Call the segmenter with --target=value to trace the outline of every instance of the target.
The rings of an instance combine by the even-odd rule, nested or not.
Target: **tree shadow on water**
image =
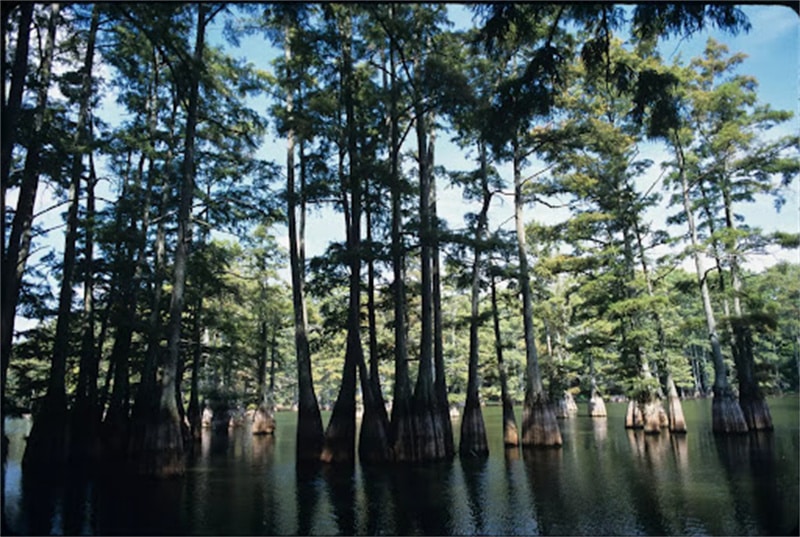
[[[751,432],[746,435],[716,435],[714,440],[719,458],[724,470],[730,488],[734,506],[734,516],[742,529],[752,529],[758,533],[773,535],[800,535],[797,502],[784,498],[785,491],[781,489],[776,461],[774,432],[768,431]],[[787,510],[786,505],[794,505],[793,509]],[[753,523],[758,527],[752,528]]]
[[[343,463],[341,464],[327,464],[322,466],[321,474],[327,486],[338,530],[340,535],[356,535],[355,481],[355,468],[353,464]]]
[[[321,463],[308,461],[301,463],[297,463],[295,467],[296,487],[295,495],[297,504],[297,535],[310,535],[313,529],[314,517],[318,507],[321,475]]]
[[[479,458],[477,459],[461,459],[462,470],[466,487],[468,506],[472,521],[473,527],[473,532],[477,534],[486,534],[485,508],[487,483],[487,458]]]
[[[394,534],[405,535],[423,534],[428,535],[446,535],[452,533],[453,522],[452,511],[451,479],[453,468],[453,460],[422,464],[401,464],[392,469],[392,494],[396,524]]]

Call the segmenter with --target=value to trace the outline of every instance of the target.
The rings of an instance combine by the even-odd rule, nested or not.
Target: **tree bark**
[[[522,422],[522,443],[523,447],[562,446],[562,439],[557,420],[551,405],[543,388],[534,334],[532,293],[530,281],[527,254],[525,226],[523,219],[523,206],[521,164],[522,159],[518,141],[515,138],[513,158],[515,222],[516,226],[519,267],[518,276],[523,303],[524,334],[526,350],[526,376],[525,399]]]
[[[274,434],[275,426],[273,399],[274,375],[274,356],[276,344],[277,327],[273,327],[272,345],[268,343],[268,333],[267,321],[263,320],[260,324],[260,337],[261,349],[259,354],[258,367],[259,397],[259,404],[253,417],[252,434],[257,435]],[[270,348],[272,352],[269,380],[267,384],[267,370],[266,365],[267,355]]]

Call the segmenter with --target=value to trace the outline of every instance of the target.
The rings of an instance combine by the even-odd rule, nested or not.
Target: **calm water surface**
[[[484,409],[492,455],[482,462],[462,461],[416,466],[295,469],[294,434],[295,413],[279,413],[276,438],[253,437],[247,429],[235,429],[227,436],[206,433],[183,478],[164,481],[130,478],[123,473],[104,470],[98,478],[74,477],[38,482],[22,477],[20,462],[30,422],[10,419],[3,424],[12,441],[3,481],[3,533],[44,534],[202,534],[221,535],[346,534],[378,534],[671,535],[798,534],[800,427],[800,400],[795,396],[769,400],[776,428],[774,433],[729,438],[715,437],[710,431],[710,401],[688,401],[683,404],[690,430],[687,436],[646,436],[623,429],[623,404],[608,404],[609,419],[599,420],[581,416],[560,422],[564,441],[563,449],[506,451],[501,442],[500,408]]]

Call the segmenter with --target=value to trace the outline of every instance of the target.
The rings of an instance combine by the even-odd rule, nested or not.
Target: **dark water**
[[[234,429],[228,437],[206,435],[184,478],[163,481],[132,479],[119,472],[104,471],[101,477],[56,479],[43,483],[21,478],[20,461],[29,422],[6,419],[5,427],[12,440],[4,480],[4,532],[32,534],[207,534],[220,535],[343,534],[420,534],[691,535],[798,534],[800,431],[800,401],[796,396],[769,400],[776,428],[774,433],[720,439],[710,433],[710,401],[689,401],[683,405],[691,432],[684,436],[649,437],[623,429],[623,404],[609,404],[607,421],[580,417],[560,422],[565,443],[561,450],[505,451],[501,443],[499,407],[484,409],[492,454],[483,462],[460,461],[419,466],[296,469],[294,461],[294,413],[279,414],[276,438],[253,437],[246,429]]]

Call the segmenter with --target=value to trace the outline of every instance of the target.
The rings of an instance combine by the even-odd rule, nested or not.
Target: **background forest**
[[[295,409],[309,428],[298,428],[298,448],[329,461],[348,457],[349,416],[362,410],[378,444],[403,436],[397,414],[458,410],[470,424],[480,452],[479,404],[526,404],[521,439],[540,402],[566,418],[570,398],[623,397],[642,402],[655,398],[727,396],[763,401],[763,395],[798,390],[800,380],[800,275],[798,230],[764,231],[745,217],[748,204],[765,211],[797,210],[798,124],[791,111],[774,109],[760,98],[758,80],[740,69],[745,56],[710,38],[696,58],[663,57],[660,40],[718,27],[735,34],[749,29],[747,17],[734,5],[488,4],[457,7],[472,18],[471,26],[449,22],[455,6],[435,4],[239,4],[209,3],[3,4],[2,350],[4,414],[33,413],[40,429],[74,427],[72,434],[32,432],[28,451],[83,441],[73,452],[93,452],[96,437],[111,451],[150,450],[149,424],[166,413],[185,424],[187,439],[200,428],[202,409],[263,412],[267,425],[273,409]],[[783,248],[791,262],[750,263]],[[430,416],[431,435],[445,434],[450,421]],[[409,459],[438,458],[439,454],[414,447]],[[323,438],[319,409],[334,411]]]

